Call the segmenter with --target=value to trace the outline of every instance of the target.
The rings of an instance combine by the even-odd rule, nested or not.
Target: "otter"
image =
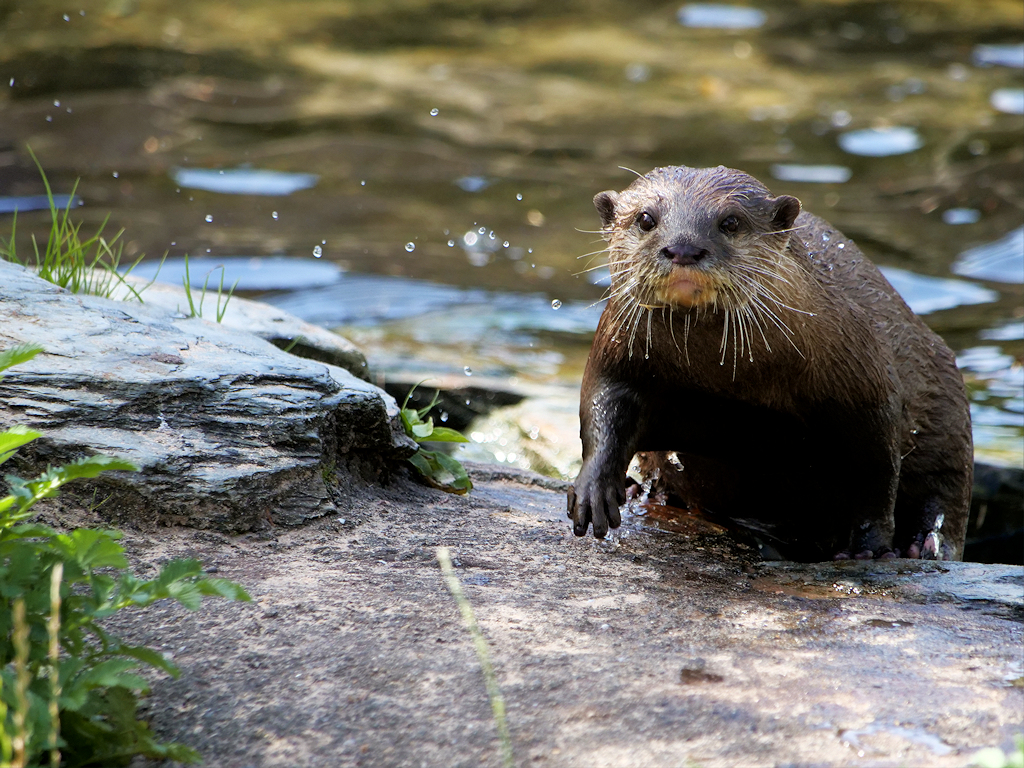
[[[952,351],[912,311],[856,245],[824,220],[804,211],[795,196],[775,196],[754,177],[731,168],[660,167],[637,179],[623,192],[603,191],[594,198],[608,246],[612,284],[587,363],[581,388],[582,469],[567,493],[574,534],[601,537],[620,525],[630,460],[640,451],[641,468],[676,501],[726,519],[753,519],[779,543],[788,558],[804,560],[893,558],[961,559],[972,485],[973,451],[968,398]]]

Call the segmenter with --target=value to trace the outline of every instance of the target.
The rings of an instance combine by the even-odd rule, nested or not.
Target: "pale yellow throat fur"
[[[675,267],[662,284],[656,288],[655,293],[659,301],[666,305],[681,308],[691,308],[714,303],[718,293],[713,283],[705,274],[687,267]]]

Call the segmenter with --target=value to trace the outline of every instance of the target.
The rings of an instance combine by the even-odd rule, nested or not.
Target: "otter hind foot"
[[[838,552],[833,556],[833,560],[847,560],[851,559],[864,560],[870,559],[881,560],[893,559],[899,556],[897,552],[890,548],[886,547],[881,547],[876,550],[865,549],[855,552],[851,552],[851,550],[843,550]]]
[[[941,560],[954,560],[952,550],[938,531],[933,530],[926,532],[919,532],[908,548],[905,556],[914,559]]]

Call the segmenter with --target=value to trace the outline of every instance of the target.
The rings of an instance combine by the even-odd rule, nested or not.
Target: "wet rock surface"
[[[400,428],[396,403],[389,395],[339,367],[296,357],[253,335],[157,306],[72,295],[19,267],[0,260],[0,349],[23,343],[39,343],[46,352],[12,370],[0,384],[0,428],[17,423],[43,432],[43,437],[17,453],[13,471],[23,477],[81,456],[102,453],[128,458],[142,468],[140,473],[110,473],[73,491],[108,510],[113,519],[134,524],[177,523],[235,531],[258,528],[272,522],[293,524],[337,510],[326,480],[337,475],[362,480],[378,478],[388,460],[410,454],[414,447]]]
[[[169,556],[197,556],[251,591],[252,604],[211,604],[195,615],[171,606],[118,619],[117,632],[173,654],[183,676],[156,681],[148,712],[157,733],[195,745],[216,766],[497,766],[501,764],[495,728],[473,644],[441,579],[434,548],[450,546],[458,575],[486,635],[506,705],[517,766],[852,766],[941,768],[967,765],[976,750],[992,745],[1008,749],[1024,724],[1021,603],[1024,598],[1024,568],[901,561],[887,563],[767,564],[710,527],[679,534],[643,526],[633,517],[608,542],[574,538],[564,517],[564,493],[523,472],[473,468],[477,487],[468,497],[452,497],[399,478],[380,493],[359,496],[360,518],[326,518],[302,527],[235,536],[177,529],[156,537],[129,531],[126,542],[144,574]]]

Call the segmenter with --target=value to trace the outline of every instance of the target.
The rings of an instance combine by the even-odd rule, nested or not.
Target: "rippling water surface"
[[[178,280],[174,258],[187,254],[227,265],[229,279],[323,325],[341,326],[365,347],[380,376],[464,375],[572,387],[578,383],[603,289],[599,249],[591,197],[659,164],[728,165],[746,170],[833,222],[879,263],[915,309],[956,348],[974,400],[978,454],[999,463],[1020,464],[1024,422],[1024,300],[1023,35],[1020,2],[759,2],[746,5],[639,2],[332,2],[179,2],[10,0],[0,4],[0,237],[8,234],[12,208],[19,207],[18,237],[45,233],[45,213],[29,211],[43,188],[25,148],[31,145],[60,194],[70,194],[76,178],[86,230],[110,215],[109,233],[122,228],[127,256],[170,254],[164,278]]]

